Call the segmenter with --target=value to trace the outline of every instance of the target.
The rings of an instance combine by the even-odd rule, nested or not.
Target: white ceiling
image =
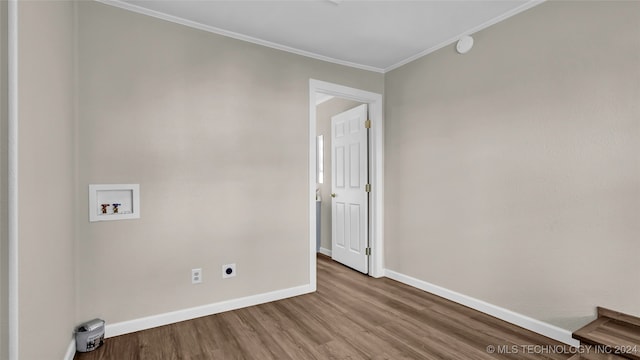
[[[446,0],[416,1],[388,0],[384,1],[334,0],[245,1],[183,0],[99,0],[105,3],[209,31],[311,57],[378,72],[388,71],[454,42],[463,35],[471,34],[506,18],[539,4],[541,0]]]

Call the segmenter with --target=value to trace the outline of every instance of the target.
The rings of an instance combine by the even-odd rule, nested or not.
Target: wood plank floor
[[[75,360],[155,360],[176,359],[193,360],[216,359],[295,359],[457,359],[568,359],[571,354],[557,354],[559,348],[570,349],[562,344],[465,307],[386,278],[376,279],[358,273],[323,256],[318,257],[318,285],[315,293],[219,314],[107,339],[102,347],[95,351],[76,355]]]

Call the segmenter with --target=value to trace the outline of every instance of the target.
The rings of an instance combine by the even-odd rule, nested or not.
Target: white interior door
[[[332,258],[337,261],[361,272],[368,273],[368,257],[367,253],[368,231],[368,194],[365,187],[368,180],[368,158],[367,129],[365,125],[367,118],[367,105],[364,104],[332,117],[331,122],[332,145],[331,149],[332,169]]]

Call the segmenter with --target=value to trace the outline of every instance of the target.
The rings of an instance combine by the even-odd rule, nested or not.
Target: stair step
[[[573,333],[573,337],[582,343],[597,346],[599,351],[587,354],[577,354],[583,356],[598,355],[607,352],[611,352],[619,355],[624,358],[640,360],[640,319],[635,317],[599,307],[597,319],[578,330]],[[591,359],[587,357],[576,359]]]
[[[567,360],[626,360],[628,359],[621,356],[613,354],[607,354],[592,352],[586,353],[582,354],[578,354],[574,355]]]

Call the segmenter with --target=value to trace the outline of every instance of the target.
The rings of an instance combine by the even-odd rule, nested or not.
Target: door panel
[[[350,144],[349,155],[350,153],[350,174],[349,179],[351,188],[359,188],[361,180],[360,177],[360,157],[359,150],[360,152],[359,144]]]
[[[367,131],[365,124],[367,117],[367,105],[365,104],[332,117],[332,175],[332,204],[332,258],[337,261],[364,273],[368,273],[368,257],[366,253],[368,237],[368,195],[365,189],[368,176],[367,151]]]
[[[345,172],[344,174],[345,166],[345,160],[344,156],[345,154],[344,147],[340,146],[335,148],[335,160],[333,163],[335,164],[333,170],[335,174],[333,184],[335,184],[335,188],[344,189],[345,185]],[[331,191],[334,193],[336,191]]]
[[[360,239],[360,218],[361,214],[360,205],[356,204],[350,204],[350,222],[351,220],[350,229],[351,232],[350,237],[352,239]],[[351,241],[349,244],[352,251],[359,253],[361,249],[361,245],[360,241]]]
[[[333,243],[332,246],[337,246],[344,248],[345,244],[345,237],[344,231],[345,227],[344,223],[345,219],[345,203],[335,203],[335,216],[331,216],[335,218],[335,227],[340,230],[334,232],[333,241],[335,241],[335,245]]]

